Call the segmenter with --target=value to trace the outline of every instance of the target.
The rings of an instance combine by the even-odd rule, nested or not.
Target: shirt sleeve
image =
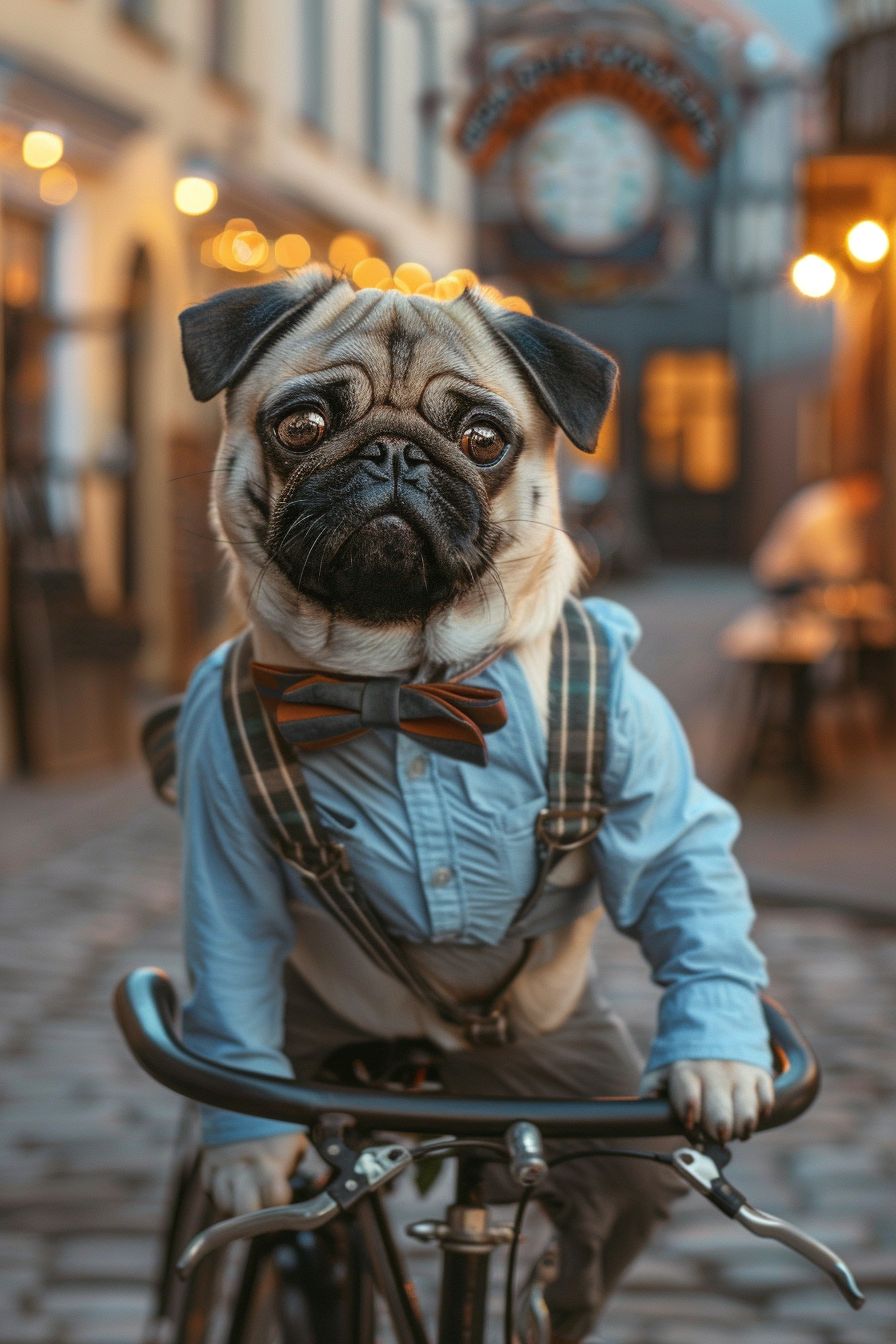
[[[633,617],[617,604],[601,601],[588,604],[607,632],[610,648],[607,758],[604,773],[608,812],[595,842],[605,907],[617,928],[637,941],[652,970],[652,980],[663,988],[656,1032],[645,1068],[653,1069],[683,1058],[718,1058],[771,1068],[768,1034],[757,991],[768,983],[764,958],[750,937],[754,914],[745,879],[731,849],[740,827],[735,809],[697,780],[688,743],[674,711],[659,690],[631,664],[629,654],[640,633]]]
[[[221,704],[222,659],[216,653],[196,670],[184,702],[177,730],[178,796],[183,832],[182,883],[185,957],[192,992],[183,1014],[184,1039],[190,1048],[221,1063],[281,1076],[293,1076],[289,1061],[282,1052],[284,995],[281,971],[295,939],[278,860],[269,845],[245,795],[232,754]],[[297,1130],[298,1126],[202,1106],[203,1142],[220,1144]]]

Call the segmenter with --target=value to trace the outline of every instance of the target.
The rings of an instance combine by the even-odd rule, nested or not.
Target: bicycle
[[[337,1083],[307,1084],[220,1065],[189,1050],[176,1033],[177,996],[165,972],[146,967],[129,974],[116,989],[114,1011],[135,1060],[158,1082],[189,1099],[242,1113],[312,1126],[312,1142],[333,1176],[311,1190],[301,1175],[296,1179],[294,1203],[210,1223],[193,1164],[177,1188],[162,1275],[162,1298],[176,1280],[186,1285],[174,1312],[163,1305],[154,1327],[153,1344],[375,1344],[377,1296],[384,1303],[397,1344],[428,1344],[429,1338],[381,1197],[400,1173],[427,1156],[457,1155],[455,1197],[443,1220],[412,1224],[410,1234],[438,1247],[443,1259],[437,1344],[483,1344],[490,1256],[497,1245],[509,1246],[504,1302],[504,1344],[548,1344],[550,1327],[543,1288],[550,1275],[549,1256],[537,1263],[521,1295],[514,1289],[517,1255],[525,1209],[551,1165],[608,1153],[586,1148],[546,1160],[542,1139],[630,1139],[681,1135],[681,1125],[666,1100],[656,1098],[580,1099],[472,1098],[431,1091],[370,1090]],[[865,1300],[848,1266],[834,1252],[793,1225],[754,1207],[723,1173],[732,1153],[721,1145],[691,1135],[691,1142],[671,1152],[617,1150],[614,1157],[670,1163],[688,1185],[753,1234],[788,1246],[829,1275],[849,1305],[858,1310]],[[818,1064],[808,1040],[779,1004],[762,998],[776,1064],[775,1107],[759,1127],[766,1130],[797,1119],[813,1102],[821,1080]],[[493,1223],[479,1191],[484,1163],[507,1163],[521,1193],[512,1225]],[[413,1146],[392,1139],[395,1132],[418,1136]]]

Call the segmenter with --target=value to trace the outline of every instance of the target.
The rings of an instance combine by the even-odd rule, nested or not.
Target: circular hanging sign
[[[610,98],[588,97],[561,103],[540,118],[520,143],[517,156],[517,191],[524,216],[535,231],[560,250],[582,254],[595,254],[619,247],[648,222],[658,206],[662,184],[662,157],[657,139],[642,119],[624,104]]]
[[[723,122],[715,94],[681,61],[670,53],[656,53],[635,47],[624,41],[575,40],[565,45],[544,47],[491,74],[472,94],[460,116],[456,132],[457,143],[477,171],[485,171],[510,144],[519,139],[553,106],[572,99],[600,96],[626,104],[650,125],[663,143],[696,173],[710,168],[720,149]]]

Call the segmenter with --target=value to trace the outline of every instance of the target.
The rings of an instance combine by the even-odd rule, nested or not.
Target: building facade
[[[458,138],[476,173],[479,270],[528,295],[541,315],[567,325],[614,353],[622,372],[620,400],[597,467],[612,461],[628,484],[629,526],[639,525],[665,557],[733,559],[747,555],[778,505],[791,493],[819,448],[815,435],[816,407],[827,379],[832,305],[807,303],[794,292],[787,275],[801,234],[801,208],[795,170],[806,144],[806,74],[776,36],[737,7],[706,0],[622,5],[606,0],[579,4],[485,3],[478,6],[474,94],[461,114]]]
[[[255,283],[277,272],[276,240],[285,238],[285,265],[309,256],[326,260],[334,239],[351,230],[355,243],[393,263],[414,258],[441,273],[470,260],[468,174],[445,133],[453,86],[470,40],[468,7],[432,0],[7,0],[0,14],[0,267],[3,281],[2,467],[8,504],[0,548],[0,633],[4,674],[0,754],[4,770],[58,770],[107,760],[133,740],[128,689],[136,680],[155,686],[180,686],[194,661],[228,625],[220,565],[205,514],[219,411],[192,403],[179,360],[177,311],[227,285]],[[175,183],[193,177],[215,185],[217,201],[201,215],[184,214],[174,204]],[[64,157],[55,163],[36,141],[29,166],[24,138],[35,130],[60,137]]]

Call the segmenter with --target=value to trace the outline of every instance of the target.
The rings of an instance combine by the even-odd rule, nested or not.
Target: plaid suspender
[[[506,1040],[506,1023],[500,1002],[527,958],[529,946],[512,974],[485,1005],[460,1004],[442,993],[403,953],[353,875],[343,847],[329,837],[318,816],[296,752],[280,738],[263,707],[250,675],[251,649],[248,631],[231,645],[225,664],[222,693],[228,733],[245,790],[253,809],[277,851],[300,875],[321,903],[373,961],[475,1043]],[[540,859],[537,882],[517,912],[516,926],[542,895],[553,868],[565,852],[589,843],[596,835],[604,815],[602,780],[606,733],[606,646],[603,632],[577,599],[567,599],[552,640],[549,689],[548,804],[537,817],[536,838]],[[177,708],[169,701],[148,720],[142,739],[158,793],[168,801],[172,801],[173,731]]]
[[[553,636],[549,690],[548,766],[548,807],[540,814],[537,838],[554,851],[572,849],[591,841],[597,833],[605,813],[602,782],[606,737],[607,654],[604,633],[576,598],[568,598]]]

